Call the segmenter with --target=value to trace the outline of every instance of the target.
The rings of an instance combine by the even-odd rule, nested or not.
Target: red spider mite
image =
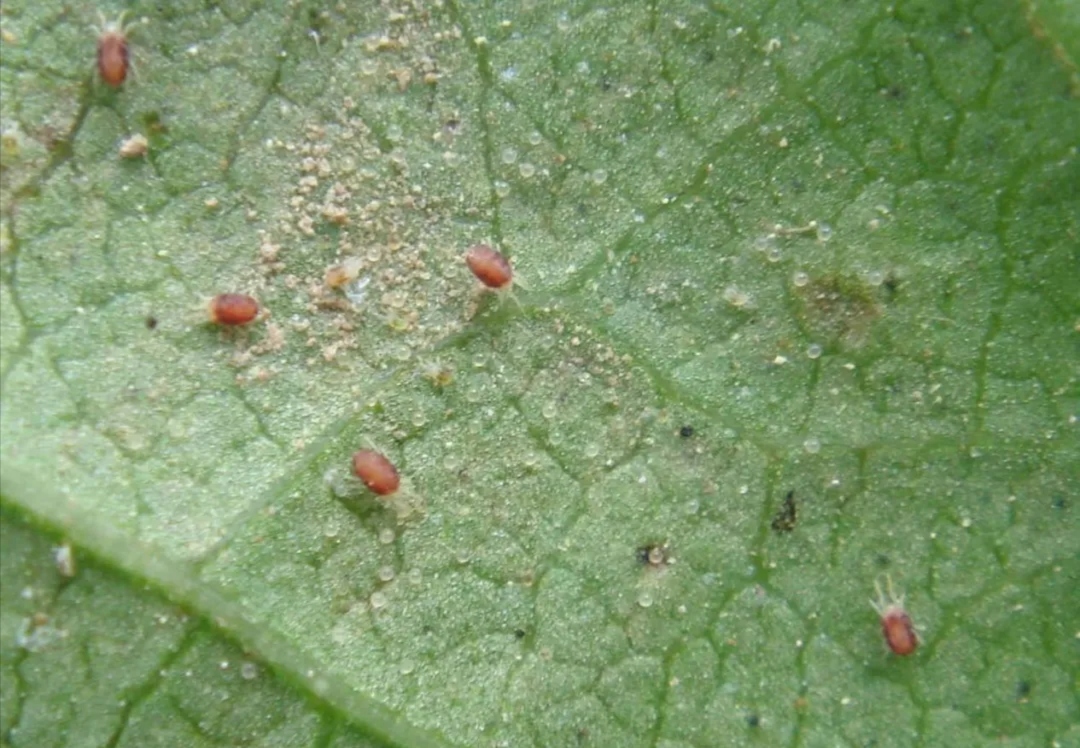
[[[259,312],[258,302],[249,295],[235,293],[225,293],[216,296],[209,301],[208,309],[211,323],[228,326],[239,326],[248,324],[256,318]]]
[[[880,616],[882,631],[887,645],[892,652],[900,656],[907,656],[914,653],[919,643],[919,638],[911,618],[904,607],[903,595],[895,596],[890,578],[886,576],[886,589],[883,593],[879,582],[875,580],[877,600],[870,603]]]
[[[126,81],[130,67],[130,56],[127,35],[127,30],[124,24],[125,11],[113,22],[106,22],[102,15],[97,47],[97,65],[98,73],[103,82],[112,87],[118,88]]]
[[[380,496],[390,496],[397,492],[400,485],[400,476],[395,466],[382,454],[376,451],[368,449],[358,451],[352,455],[352,472],[358,478],[374,493]]]
[[[507,289],[513,284],[514,280],[512,267],[504,255],[486,244],[479,244],[470,248],[465,256],[465,261],[472,272],[485,286],[497,290]]]

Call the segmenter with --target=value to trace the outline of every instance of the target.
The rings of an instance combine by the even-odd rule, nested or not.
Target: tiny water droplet
[[[606,182],[608,175],[607,171],[603,169],[596,169],[590,175],[592,180],[596,185],[600,185]]]
[[[396,536],[394,530],[390,528],[383,528],[379,531],[378,538],[378,542],[383,545],[388,545],[394,542]]]
[[[494,183],[494,190],[497,196],[501,199],[505,198],[510,195],[511,189],[509,183],[497,179]]]
[[[815,437],[810,437],[805,440],[803,446],[805,451],[810,454],[815,454],[819,452],[821,448],[821,441]]]
[[[519,165],[519,173],[523,178],[528,179],[535,175],[536,169],[532,163],[524,162]]]
[[[388,582],[394,579],[395,575],[395,571],[394,568],[388,565],[384,565],[379,568],[377,574],[379,580],[383,582]]]
[[[386,595],[380,591],[375,591],[370,595],[369,602],[373,610],[377,610],[383,608],[387,603]]]
[[[512,147],[506,147],[501,152],[501,159],[503,163],[508,165],[516,162],[518,154],[516,149]]]
[[[821,345],[815,343],[809,345],[807,349],[807,356],[811,359],[815,359],[819,358],[822,354],[823,350]]]
[[[802,271],[796,271],[792,277],[792,282],[795,287],[805,287],[809,282],[809,278],[808,274]]]

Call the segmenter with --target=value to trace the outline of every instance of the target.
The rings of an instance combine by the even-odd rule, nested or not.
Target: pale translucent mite
[[[900,656],[912,655],[918,647],[919,639],[916,628],[904,606],[904,596],[894,594],[891,578],[886,575],[886,586],[884,592],[879,582],[875,579],[875,589],[878,599],[870,601],[874,609],[879,614],[883,636],[888,647],[892,652]]]
[[[118,151],[121,158],[129,159],[140,158],[147,154],[149,147],[149,141],[144,135],[138,133],[121,142]]]
[[[56,548],[54,552],[54,557],[58,571],[64,577],[70,578],[75,576],[77,569],[73,550],[70,543],[66,542]]]
[[[418,370],[421,376],[428,380],[435,388],[442,388],[452,384],[454,372],[451,366],[439,360],[432,360],[421,364]]]

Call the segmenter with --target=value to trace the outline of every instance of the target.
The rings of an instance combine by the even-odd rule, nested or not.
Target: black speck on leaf
[[[784,533],[789,532],[794,529],[797,521],[797,507],[794,494],[794,490],[790,490],[787,494],[781,507],[774,516],[771,523],[772,529],[779,533]]]

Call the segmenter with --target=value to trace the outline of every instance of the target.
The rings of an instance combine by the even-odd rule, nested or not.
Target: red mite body
[[[880,617],[882,633],[889,649],[896,655],[905,656],[913,654],[918,647],[919,639],[914,623],[904,607],[903,597],[894,594],[890,578],[886,577],[886,592],[883,592],[879,583],[875,581],[875,587],[878,597],[876,601],[870,601]]]
[[[487,287],[499,290],[509,287],[513,282],[513,270],[508,260],[499,252],[488,245],[480,244],[469,249],[465,256],[466,263],[474,275]]]
[[[397,468],[382,454],[373,450],[361,450],[353,454],[352,461],[352,468],[354,475],[358,478],[374,493],[380,496],[388,496],[393,494],[399,489],[400,479]]]
[[[214,297],[209,304],[209,313],[211,322],[222,325],[231,326],[245,325],[253,321],[259,313],[259,306],[257,301],[253,298],[244,294],[226,293]]]
[[[882,616],[881,621],[883,635],[890,650],[897,655],[904,656],[912,654],[918,646],[918,638],[910,617],[902,608],[894,605],[889,607]]]
[[[115,88],[120,87],[126,80],[130,65],[128,41],[120,22],[113,24],[108,24],[104,26],[98,40],[97,55],[97,62],[98,72],[101,78],[106,84]]]

